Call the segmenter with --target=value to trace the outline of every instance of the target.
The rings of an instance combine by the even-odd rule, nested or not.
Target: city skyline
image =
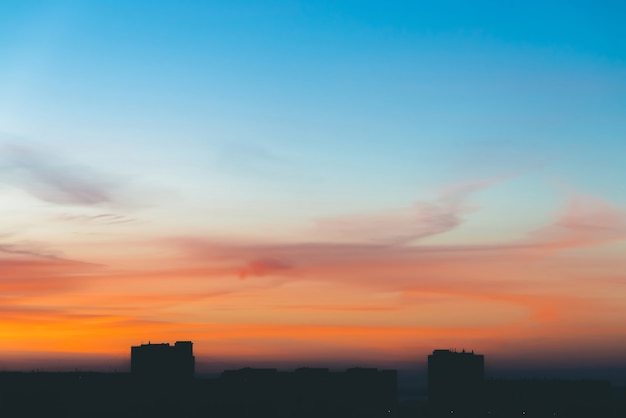
[[[622,167],[626,145],[626,51],[625,6],[616,3],[526,2],[507,6],[493,2],[256,2],[252,1],[164,3],[111,1],[78,4],[62,0],[11,2],[0,4],[0,282],[0,370],[61,367],[65,358],[98,367],[126,357],[129,346],[150,341],[193,340],[198,367],[211,363],[355,364],[410,364],[436,347],[463,347],[489,354],[494,364],[532,364],[568,368],[582,364],[626,366],[626,258],[626,170]]]
[[[501,417],[524,415],[544,417],[560,416],[579,417],[595,416],[622,417],[625,406],[624,386],[615,386],[610,381],[589,378],[519,377],[515,378],[489,377],[485,374],[485,355],[470,351],[450,349],[435,349],[428,356],[427,387],[421,388],[407,382],[399,370],[368,367],[351,367],[341,370],[324,367],[300,367],[290,370],[281,370],[275,367],[248,367],[224,370],[212,376],[200,376],[194,373],[193,341],[177,341],[173,344],[160,342],[132,346],[130,352],[131,371],[109,373],[76,370],[72,372],[0,372],[0,396],[4,411],[22,416],[61,415],[77,415],[96,410],[100,416],[158,416],[187,415],[236,417],[251,416],[292,416],[427,417]]]

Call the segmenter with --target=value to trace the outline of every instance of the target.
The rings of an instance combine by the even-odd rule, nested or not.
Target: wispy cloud
[[[110,213],[102,213],[93,215],[73,214],[65,214],[59,217],[62,221],[103,224],[106,225],[125,224],[137,221],[135,219],[120,214]]]
[[[19,298],[47,294],[55,294],[72,290],[81,284],[81,276],[85,271],[92,270],[95,266],[84,263],[61,259],[45,259],[29,257],[28,258],[14,259],[0,258],[0,293],[3,298]]]
[[[71,162],[52,152],[45,152],[29,147],[8,144],[0,148],[0,170],[3,175],[3,180],[26,191],[41,200],[57,204],[90,206],[117,202],[116,190],[119,185],[111,177],[98,172],[89,167]]]
[[[268,148],[259,145],[240,142],[227,142],[218,148],[218,152],[215,162],[217,167],[226,173],[257,178],[277,178],[285,169],[286,161]]]
[[[553,249],[595,246],[626,239],[626,211],[598,197],[583,193],[577,192],[570,194],[564,207],[552,224],[546,226],[533,231],[530,235],[531,242],[549,247]]]
[[[25,256],[37,259],[60,259],[61,255],[59,252],[51,249],[42,244],[34,244],[32,243],[28,244],[20,243],[22,244],[10,243],[0,243],[0,255],[19,256]]]
[[[382,210],[369,213],[359,213],[315,220],[316,232],[329,238],[336,238],[346,241],[400,245],[409,243],[418,239],[447,232],[454,229],[462,223],[462,215],[472,210],[468,200],[473,194],[494,184],[499,181],[496,178],[459,184],[446,188],[437,199],[431,202],[419,201],[408,207]]]
[[[470,210],[468,198],[475,190],[488,186],[490,182],[472,183],[447,190],[439,200],[440,204],[425,204],[428,210],[411,212],[404,210],[381,212],[380,215],[357,215],[346,217],[344,224],[336,217],[327,224],[328,228],[354,239],[355,243],[334,243],[324,242],[296,243],[289,245],[261,245],[257,247],[243,245],[231,253],[246,257],[262,256],[290,266],[296,271],[302,266],[350,264],[356,262],[367,264],[384,262],[393,265],[419,264],[442,257],[459,261],[469,256],[476,258],[478,253],[488,256],[501,257],[503,252],[529,254],[536,250],[539,254],[547,248],[554,250],[562,249],[591,247],[626,239],[626,211],[597,197],[582,193],[570,194],[563,209],[550,224],[530,232],[527,237],[495,244],[420,246],[411,243],[420,238],[448,231],[461,224],[460,214]]]

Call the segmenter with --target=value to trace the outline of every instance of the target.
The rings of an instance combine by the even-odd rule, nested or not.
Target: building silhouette
[[[453,413],[455,417],[473,417],[478,416],[483,400],[484,374],[484,355],[479,355],[472,352],[436,349],[428,358],[428,385],[429,407],[432,417],[449,416]]]
[[[178,341],[172,346],[168,343],[163,343],[153,344],[149,343],[131,347],[131,374],[139,376],[144,376],[154,378],[159,378],[159,377],[171,379],[190,378],[194,376],[195,363],[195,359],[193,355],[193,343],[190,341]]]
[[[521,416],[536,417],[546,417],[565,416],[571,418],[620,416],[614,414],[619,408],[619,401],[613,402],[609,381],[560,379],[485,379],[484,370],[484,356],[465,351],[435,350],[428,358],[428,385],[429,417],[488,417],[492,418]]]

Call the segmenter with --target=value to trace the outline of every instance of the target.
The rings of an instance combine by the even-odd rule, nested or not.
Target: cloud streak
[[[87,223],[91,223],[105,225],[128,224],[136,221],[136,219],[125,216],[120,214],[110,213],[100,213],[102,214],[90,215],[77,215],[67,214],[60,216],[59,220],[66,221]]]
[[[450,231],[462,224],[462,215],[472,210],[468,200],[473,194],[494,184],[500,180],[494,179],[488,179],[479,181],[463,183],[448,188],[443,191],[437,200],[430,202],[417,202],[409,207],[384,210],[368,213],[346,215],[316,220],[316,231],[323,236],[359,242],[399,245],[407,244],[420,239]]]
[[[47,202],[65,205],[90,206],[118,202],[116,191],[118,184],[109,177],[95,171],[89,167],[69,162],[58,155],[51,153],[46,153],[29,147],[14,145],[6,145],[0,149],[0,170],[3,174],[5,181],[26,191],[37,198]]]
[[[571,193],[564,208],[558,215],[553,223],[530,233],[530,239],[538,244],[542,244],[555,249],[593,246],[605,244],[626,239],[626,211],[613,205],[606,201],[592,195],[581,193]]]

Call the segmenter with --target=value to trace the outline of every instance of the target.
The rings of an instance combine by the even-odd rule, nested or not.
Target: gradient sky
[[[127,358],[131,344],[192,340],[200,362],[287,362],[374,365],[422,361],[433,348],[468,348],[487,354],[489,360],[575,364],[581,362],[625,362],[626,326],[626,4],[618,1],[441,1],[6,1],[0,2],[0,368],[57,367],[62,358]]]

